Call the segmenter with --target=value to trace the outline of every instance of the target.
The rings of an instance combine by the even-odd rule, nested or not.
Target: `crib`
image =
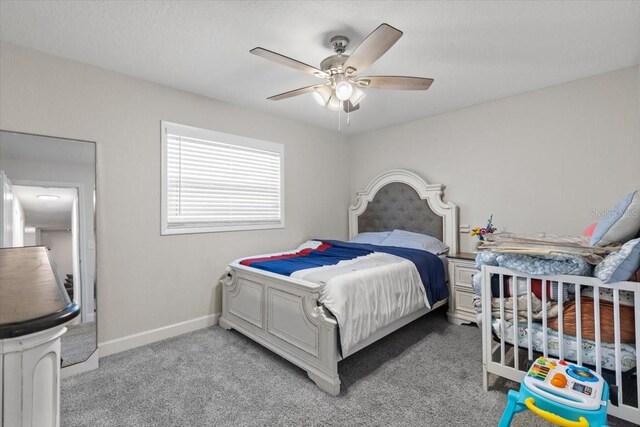
[[[528,361],[540,355],[562,359],[590,367],[607,380],[612,387],[612,401],[619,405],[609,405],[608,414],[635,423],[640,419],[639,397],[640,383],[637,368],[640,364],[640,283],[622,282],[607,284],[593,277],[561,275],[533,276],[494,266],[482,266],[482,319],[481,324],[483,339],[483,387],[488,390],[490,373],[519,383],[526,374]],[[601,293],[608,289],[613,295],[613,342],[603,342],[601,327]],[[532,281],[540,280],[542,312],[535,320],[532,311]],[[571,303],[575,327],[571,330],[575,335],[565,334],[565,320],[570,316],[565,311],[565,303]],[[635,326],[635,340],[627,338],[625,343],[621,337],[621,321],[625,321],[625,330],[629,331],[631,326]],[[583,329],[588,326],[583,320],[583,313],[593,324],[594,339],[588,339],[583,336]],[[582,296],[589,288],[592,292],[593,309],[582,307]],[[549,327],[549,305],[555,305],[557,300],[557,319],[553,312],[555,330]],[[498,283],[499,295],[491,295],[491,278]],[[621,294],[625,298],[624,317],[621,320]],[[555,291],[552,300],[548,289],[552,283]],[[505,282],[511,293],[511,298],[505,296]],[[567,297],[569,287],[573,296]],[[633,313],[633,320],[627,315]]]

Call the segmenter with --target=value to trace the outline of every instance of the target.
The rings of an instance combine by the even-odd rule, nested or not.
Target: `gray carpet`
[[[341,395],[335,398],[320,391],[307,377],[305,372],[236,332],[212,327],[100,359],[100,369],[62,380],[61,426],[240,426],[295,425],[384,426],[389,425],[420,426],[496,426],[506,403],[506,389],[518,386],[499,378],[495,383],[496,389],[487,393],[482,390],[481,359],[481,332],[476,326],[455,326],[447,322],[444,310],[438,310],[407,326],[340,363],[339,368],[343,388]],[[530,413],[516,414],[513,426],[547,426]],[[619,420],[609,419],[612,426],[631,426]]]
[[[76,363],[85,361],[96,349],[96,326],[95,322],[87,322],[76,325],[69,326],[67,331],[63,336],[61,342],[61,346],[62,368]]]

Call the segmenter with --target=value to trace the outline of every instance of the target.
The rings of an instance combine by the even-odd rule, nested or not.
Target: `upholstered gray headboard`
[[[357,201],[349,208],[349,237],[352,238],[360,232],[377,231],[387,231],[398,229],[426,234],[439,238],[450,247],[449,253],[457,253],[459,229],[458,224],[458,208],[453,202],[443,202],[444,185],[438,184],[430,184],[413,172],[398,169],[385,172],[373,179],[369,184],[366,189],[357,193]]]
[[[369,202],[365,210],[358,218],[358,232],[379,231],[389,231],[398,229],[431,235],[443,241],[443,218],[432,211],[426,199],[421,199],[418,193],[408,184],[397,182],[392,182],[379,189],[371,202]]]

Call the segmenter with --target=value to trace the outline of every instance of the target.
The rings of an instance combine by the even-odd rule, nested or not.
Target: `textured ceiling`
[[[4,1],[0,2],[0,39],[6,41],[239,105],[337,131],[338,113],[326,110],[314,102],[311,94],[280,101],[266,101],[267,96],[319,82],[315,78],[249,54],[251,47],[262,46],[315,66],[332,53],[327,44],[332,35],[341,34],[353,40],[347,54],[369,33],[384,21],[403,31],[404,35],[394,47],[364,73],[372,75],[409,75],[435,78],[435,82],[428,92],[385,91],[369,89],[359,111],[352,113],[350,126],[341,126],[344,134],[360,133],[633,65],[640,63],[640,2],[446,2],[354,1],[256,2],[124,1],[72,2]]]

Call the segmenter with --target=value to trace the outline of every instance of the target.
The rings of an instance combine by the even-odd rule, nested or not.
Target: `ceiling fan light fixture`
[[[327,104],[327,108],[328,108],[333,111],[338,111],[342,105],[342,101],[340,101],[336,95],[332,95]]]
[[[346,79],[342,79],[336,83],[335,90],[336,96],[339,100],[344,101],[350,99],[353,93],[354,88],[352,84]]]
[[[314,98],[318,104],[323,105],[321,106],[326,106],[330,99],[332,95],[332,93],[331,89],[327,86],[323,86],[316,88],[314,92],[312,92]]]
[[[351,104],[354,106],[358,105],[366,95],[365,92],[358,88],[358,87],[354,86],[353,89],[353,93],[351,97],[350,98]]]

